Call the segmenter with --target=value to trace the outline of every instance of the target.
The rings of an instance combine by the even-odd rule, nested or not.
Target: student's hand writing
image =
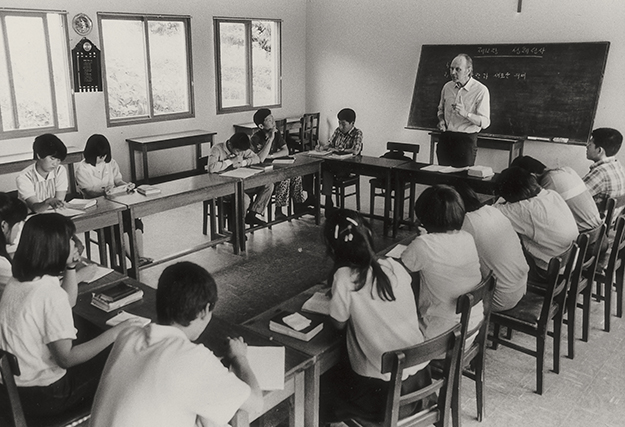
[[[228,359],[233,360],[239,357],[246,357],[247,353],[247,345],[244,341],[242,337],[236,337],[234,338],[230,337],[227,341],[228,348],[227,351],[227,355]]]
[[[129,192],[135,189],[136,185],[137,184],[130,182],[132,183],[125,184],[127,185],[126,190],[127,191]]]
[[[59,209],[64,207],[65,205],[63,201],[58,199],[54,197],[52,197],[48,199],[44,202],[54,209]]]

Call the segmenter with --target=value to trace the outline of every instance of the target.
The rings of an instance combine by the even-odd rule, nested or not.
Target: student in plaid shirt
[[[606,202],[608,198],[621,196],[625,195],[625,170],[615,157],[622,145],[623,137],[619,131],[611,128],[598,128],[592,132],[590,140],[587,145],[586,152],[586,157],[594,162],[589,171],[583,178],[584,181],[600,210],[603,210]]]

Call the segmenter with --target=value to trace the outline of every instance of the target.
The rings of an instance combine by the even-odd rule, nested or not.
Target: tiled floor
[[[466,378],[462,385],[463,407],[463,426],[580,426],[625,426],[625,320],[613,317],[612,332],[607,333],[602,330],[602,304],[593,301],[590,340],[587,344],[577,339],[575,360],[562,357],[560,375],[551,372],[552,362],[551,343],[548,343],[544,393],[541,397],[535,393],[535,362],[533,358],[504,347],[487,351],[486,384],[486,415],[482,424],[476,421],[474,384]],[[240,322],[324,279],[330,266],[319,236],[319,228],[310,216],[299,220],[278,225],[271,230],[263,230],[248,236],[248,252],[244,255],[234,256],[230,245],[224,244],[183,258],[201,264],[213,274],[219,286],[220,299],[217,305],[217,314],[232,321]],[[158,258],[205,238],[201,233],[201,206],[192,206],[145,218],[146,230],[146,255]],[[144,270],[143,281],[154,286],[165,264]],[[391,245],[395,240],[380,237],[381,225],[377,220],[374,227],[378,233],[376,240],[378,249]],[[518,333],[515,338],[530,343],[527,338]],[[566,333],[561,347],[566,354]],[[408,231],[402,230],[399,238],[409,235]]]

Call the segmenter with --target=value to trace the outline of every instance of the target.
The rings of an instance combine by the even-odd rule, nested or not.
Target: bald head
[[[465,85],[471,76],[472,72],[472,60],[469,55],[463,54],[458,54],[453,60],[450,66],[450,75],[453,81],[461,85]]]

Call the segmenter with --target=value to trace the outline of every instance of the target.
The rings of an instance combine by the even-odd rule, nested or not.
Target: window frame
[[[5,18],[8,16],[41,17],[43,22],[47,57],[48,74],[50,81],[50,95],[52,107],[53,125],[26,129],[4,130],[0,110],[0,140],[37,136],[46,133],[65,133],[77,131],[77,122],[75,92],[73,74],[73,68],[69,36],[68,12],[63,10],[45,10],[23,9],[0,8],[0,19],[2,23],[2,33],[7,63],[7,73],[14,120],[19,124],[19,117],[16,101],[16,93],[14,84],[13,71],[11,65],[11,55],[8,45],[9,41]],[[71,126],[60,128],[59,123],[57,93],[58,91],[54,81],[51,44],[46,14],[58,14],[64,28],[62,36],[64,36],[66,56],[65,61],[67,73],[64,77],[68,83],[69,93],[66,93],[67,99],[71,106],[68,112],[70,114]]]
[[[213,17],[214,37],[215,67],[216,107],[216,114],[227,114],[232,113],[254,111],[260,108],[278,108],[282,107],[283,56],[282,53],[282,19],[260,18],[244,18],[222,17]],[[276,23],[279,29],[279,33],[278,37],[279,43],[278,74],[276,79],[278,84],[276,89],[278,102],[274,104],[262,105],[254,106],[253,97],[253,75],[252,52],[251,27],[253,21],[270,21]],[[224,107],[222,101],[222,83],[220,37],[220,23],[240,23],[245,25],[246,49],[246,77],[247,95],[246,104],[233,107]]]
[[[174,120],[194,118],[195,116],[194,84],[191,15],[171,15],[132,13],[98,12],[97,15],[100,45],[104,47],[104,35],[102,29],[102,21],[107,19],[137,21],[142,23],[144,30],[145,59],[147,66],[146,72],[149,110],[148,117],[137,117],[111,118],[109,106],[109,98],[106,68],[106,49],[102,49],[103,84],[105,108],[107,127],[114,127]],[[185,24],[186,59],[188,74],[188,84],[187,93],[189,104],[189,111],[176,113],[155,115],[152,82],[152,65],[150,61],[150,54],[148,25],[150,21],[179,21]]]

